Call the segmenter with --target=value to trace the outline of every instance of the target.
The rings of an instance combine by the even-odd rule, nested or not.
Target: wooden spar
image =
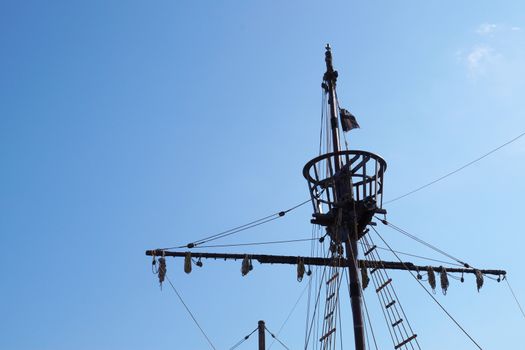
[[[260,350],[264,350],[266,349],[265,342],[265,322],[262,320],[261,319],[258,323],[258,349]]]
[[[355,350],[366,350],[363,315],[362,310],[362,290],[360,284],[357,259],[358,255],[357,234],[356,237],[345,242],[345,246],[348,263],[350,296],[353,320],[355,346]],[[339,108],[337,103],[336,84],[338,74],[333,67],[331,47],[326,45],[325,59],[327,71],[324,75],[324,81],[327,85],[327,91],[329,96],[330,114],[331,118],[332,144],[333,151],[336,155],[340,151],[338,121]],[[336,174],[341,170],[341,160],[338,155],[335,160],[335,166]],[[336,190],[337,196],[344,194],[338,187]]]
[[[335,259],[319,257],[286,256],[276,255],[250,254],[212,253],[190,252],[193,258],[210,259],[237,260],[241,260],[246,256],[253,260],[255,260],[262,264],[288,264],[295,265],[300,260],[304,261],[304,265],[319,266],[331,266],[348,267],[352,262],[343,257]],[[358,264],[360,268],[379,268],[391,270],[426,271],[428,266],[416,265],[410,262],[371,261],[363,260],[358,260]],[[181,252],[157,250],[148,250],[144,253],[148,256],[157,256],[184,257],[187,252]],[[456,268],[446,266],[447,273],[466,273],[475,274],[478,269],[468,268]],[[479,269],[480,272],[485,275],[505,276],[507,272],[503,270],[489,269]],[[441,271],[441,266],[431,266],[437,272]]]

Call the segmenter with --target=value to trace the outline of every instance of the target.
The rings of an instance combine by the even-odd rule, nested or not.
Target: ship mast
[[[303,169],[303,175],[307,181],[314,212],[311,223],[325,228],[326,234],[318,240],[322,243],[327,235],[330,240],[329,254],[322,257],[314,256],[298,256],[193,252],[189,251],[204,243],[221,238],[278,218],[305,203],[245,225],[178,247],[147,250],[146,255],[153,257],[154,272],[158,274],[161,286],[166,274],[166,257],[184,257],[184,271],[190,274],[193,258],[197,258],[196,266],[202,266],[201,259],[242,260],[241,272],[244,276],[253,268],[252,260],[265,264],[288,264],[297,265],[298,281],[302,280],[306,265],[323,267],[328,273],[323,284],[327,295],[320,342],[323,350],[337,348],[335,338],[338,309],[339,286],[342,280],[342,271],[347,268],[354,333],[355,350],[366,350],[363,311],[363,289],[371,281],[384,311],[391,332],[394,349],[399,349],[420,348],[410,325],[397,308],[402,308],[393,289],[391,278],[386,274],[387,270],[408,270],[420,285],[420,271],[427,271],[431,288],[435,288],[435,277],[431,278],[436,270],[440,273],[442,288],[446,291],[449,273],[459,273],[463,283],[463,274],[475,274],[478,291],[483,283],[483,275],[498,276],[498,281],[507,274],[504,270],[486,270],[476,269],[456,259],[464,267],[421,266],[402,261],[382,238],[374,227],[377,223],[372,221],[374,217],[383,224],[398,229],[386,220],[386,210],[382,208],[383,200],[383,179],[387,164],[383,158],[369,151],[340,149],[340,128],[345,132],[359,126],[350,112],[339,108],[336,90],[338,74],[333,67],[331,47],[327,44],[325,53],[326,71],[323,76],[322,88],[328,99],[331,131],[326,133],[331,149],[307,162]],[[369,234],[370,226],[400,261],[392,262],[381,259]],[[264,348],[264,323],[259,322],[260,348]],[[363,250],[363,259],[359,259],[358,241]],[[369,268],[371,278],[363,277]],[[385,215],[385,219],[378,219],[377,214]],[[185,252],[171,250],[187,248]],[[417,272],[417,277],[411,273]]]
[[[344,242],[345,246],[346,256],[349,263],[348,268],[350,280],[349,284],[353,322],[355,345],[355,350],[365,350],[364,329],[362,307],[362,292],[361,283],[359,279],[359,274],[357,258],[358,254],[357,237],[350,237]],[[330,120],[332,139],[333,153],[337,155],[335,159],[335,169],[336,173],[341,172],[341,159],[339,153],[340,149],[339,136],[339,121],[338,119],[339,109],[337,101],[336,88],[338,73],[333,67],[331,49],[329,44],[327,44],[325,53],[326,71],[323,78],[324,82],[323,86],[328,92],[328,101],[330,108]],[[335,192],[341,195],[345,191],[337,186],[340,185],[336,182]]]

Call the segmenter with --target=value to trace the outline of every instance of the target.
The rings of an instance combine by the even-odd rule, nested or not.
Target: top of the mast
[[[332,61],[332,57],[331,48],[329,44],[327,44],[325,48],[326,49],[325,53],[326,71],[323,78],[325,81],[330,82],[335,85],[338,75],[337,71],[334,70]]]

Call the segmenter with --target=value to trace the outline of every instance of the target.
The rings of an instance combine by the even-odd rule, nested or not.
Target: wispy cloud
[[[476,32],[481,35],[489,35],[494,33],[498,28],[499,27],[495,24],[489,23],[483,23],[477,28]]]
[[[474,29],[475,36],[473,44],[468,48],[464,48],[456,52],[460,62],[465,65],[471,78],[476,78],[484,75],[495,69],[503,63],[512,58],[507,56],[515,56],[518,52],[520,46],[517,44],[523,39],[521,33],[521,27],[504,24],[498,24],[487,22],[481,24]]]
[[[466,62],[468,67],[471,74],[477,74],[482,72],[487,64],[494,60],[495,55],[494,51],[490,46],[486,45],[478,45],[471,49],[466,56]]]

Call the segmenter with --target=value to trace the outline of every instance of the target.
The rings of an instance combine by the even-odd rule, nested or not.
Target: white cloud
[[[494,78],[497,75],[501,75],[502,71],[506,71],[506,67],[512,62],[523,62],[523,58],[525,54],[524,45],[525,36],[523,36],[521,27],[504,24],[496,24],[487,22],[479,25],[475,30],[476,37],[470,47],[456,51],[456,56],[459,62],[466,67],[471,78],[476,78],[489,75]]]
[[[477,29],[476,32],[481,35],[487,35],[491,34],[495,32],[497,28],[497,26],[496,24],[484,23],[485,24],[481,24]]]
[[[468,53],[466,58],[468,66],[470,70],[479,70],[480,66],[491,59],[493,53],[493,49],[486,45],[480,45],[475,47]]]

